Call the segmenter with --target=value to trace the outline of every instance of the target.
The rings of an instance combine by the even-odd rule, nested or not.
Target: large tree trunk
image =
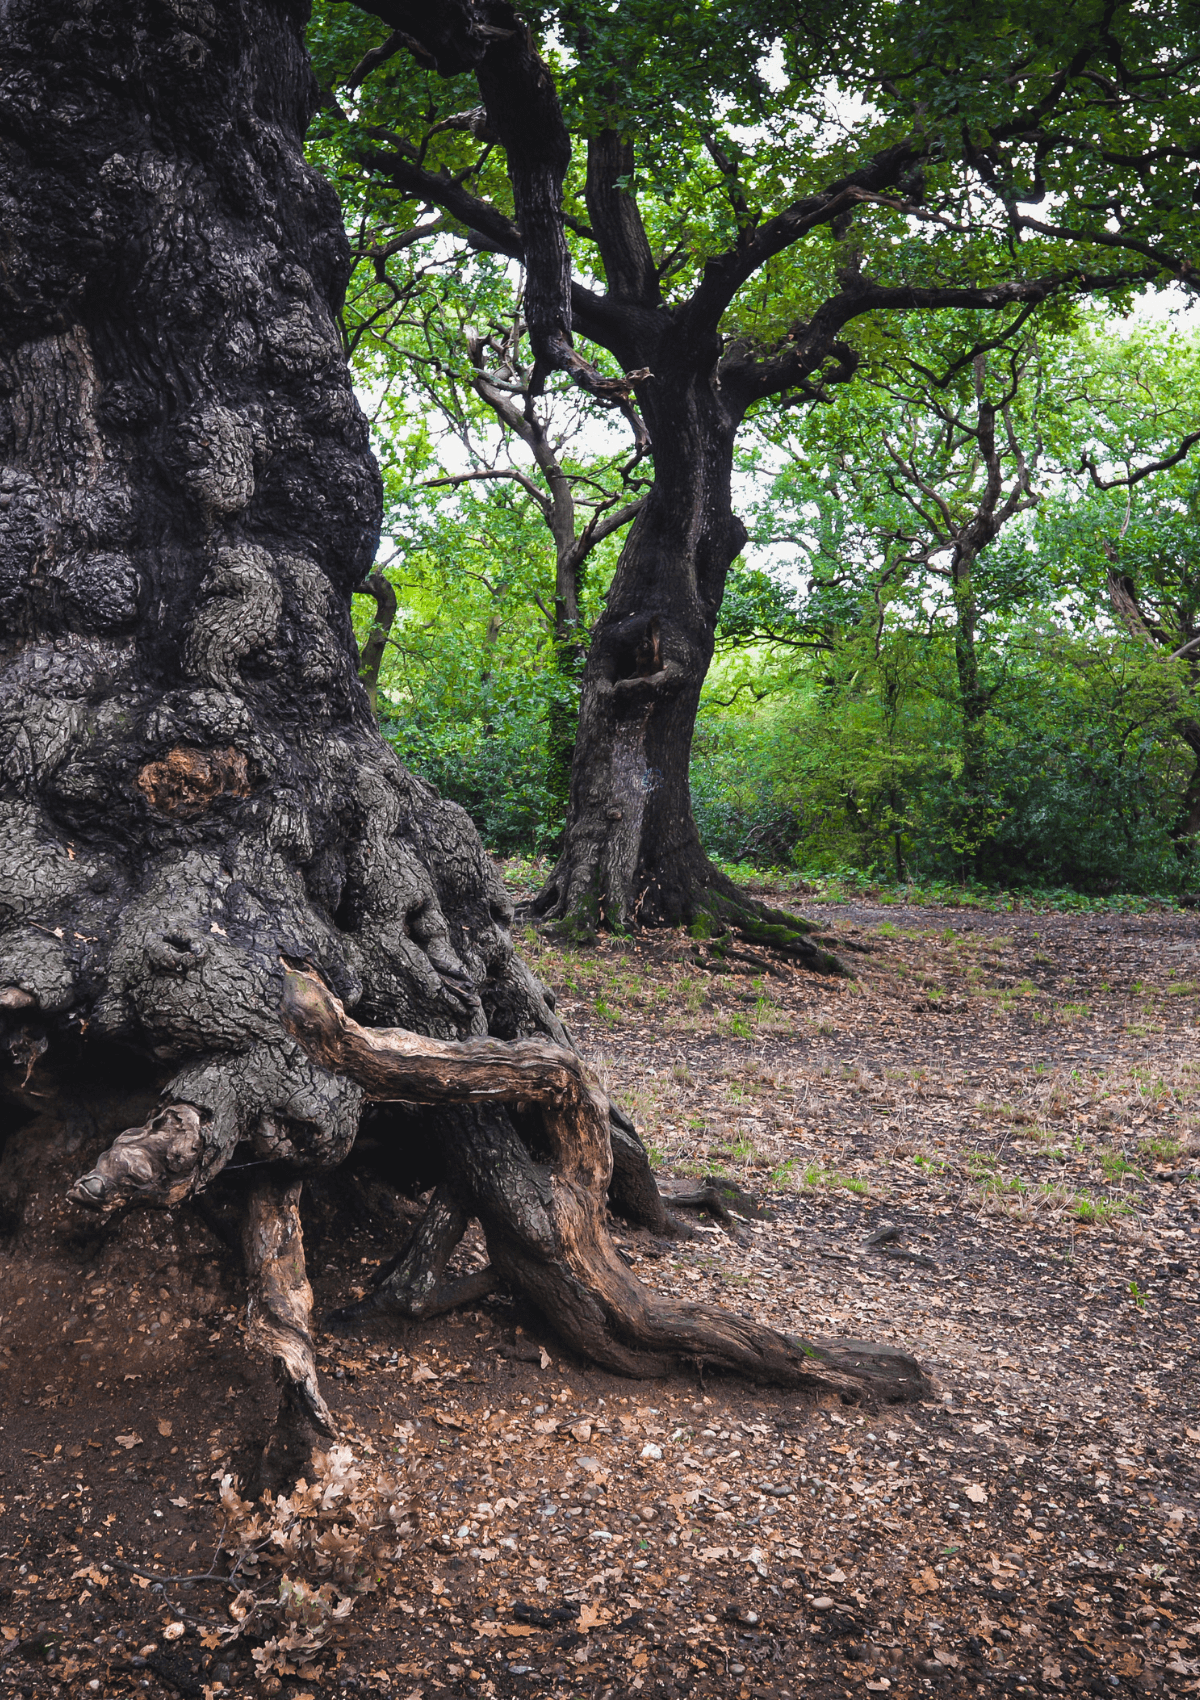
[[[315,92],[302,44],[301,0],[11,0],[0,8],[0,59],[9,74],[0,144],[0,376],[0,1055],[6,1052],[0,1197],[9,1230],[67,1152],[75,1165],[74,1202],[107,1213],[130,1202],[175,1207],[211,1183],[239,1147],[258,1180],[242,1197],[253,1341],[274,1360],[291,1416],[329,1427],[315,1375],[296,1180],[345,1158],[358,1132],[364,1084],[298,1043],[281,1017],[286,976],[302,965],[363,1022],[442,1042],[537,1041],[566,1056],[567,1034],[510,941],[511,906],[468,818],[403,769],[378,734],[358,672],[348,605],[372,558],[380,517],[380,485],[340,348],[336,316],[349,258],[334,194],[300,151]],[[474,1079],[457,1093],[415,1091],[443,1108],[394,1120],[397,1164],[425,1162],[432,1142],[443,1172],[429,1254],[444,1259],[445,1225],[482,1215],[498,1269],[544,1303],[568,1280],[553,1239],[518,1257],[527,1224],[519,1121],[499,1102],[482,1118]],[[636,1134],[620,1119],[590,1133],[591,1251],[569,1269],[580,1306],[608,1263],[602,1204],[615,1162],[617,1201],[661,1224],[664,1215]]]
[[[717,338],[700,351],[688,345],[672,355],[668,337],[652,353],[653,379],[638,388],[654,447],[655,482],[623,548],[602,615],[593,630],[582,689],[563,848],[533,909],[576,936],[640,925],[692,925],[706,935],[731,927],[744,937],[781,949],[818,971],[838,972],[839,963],[805,937],[812,924],[757,906],[712,864],[702,846],[691,804],[689,770],[700,693],[711,661],[727,573],[748,535],[731,505],[734,440],[741,414],[730,411],[717,378]]]

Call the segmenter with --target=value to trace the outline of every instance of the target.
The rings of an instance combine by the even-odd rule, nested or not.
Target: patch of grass
[[[1130,1174],[1140,1179],[1144,1178],[1140,1170],[1128,1161],[1123,1152],[1115,1151],[1100,1152],[1100,1165],[1105,1178],[1111,1185]]]
[[[892,904],[969,909],[999,913],[1143,914],[1153,910],[1178,912],[1179,906],[1173,895],[1120,893],[1105,897],[1090,896],[1065,888],[1023,888],[1017,891],[941,881],[892,884],[856,868],[840,867],[834,870],[768,870],[721,863],[722,868],[742,885],[782,889],[809,888],[820,901],[836,903],[867,900],[884,905]]]
[[[965,1161],[969,1173],[975,1176],[982,1174],[994,1172],[998,1166],[998,1160],[994,1154],[979,1150],[975,1150],[967,1153]]]
[[[1162,1132],[1138,1140],[1137,1153],[1145,1160],[1161,1163],[1174,1162],[1183,1152],[1182,1143],[1174,1133]]]
[[[1100,1225],[1131,1214],[1131,1207],[1126,1201],[1097,1198],[1082,1192],[1075,1195],[1070,1206],[1070,1212],[1079,1221],[1087,1225]]]
[[[699,1013],[707,993],[707,985],[697,976],[689,978],[684,984],[683,993],[685,1009],[687,1013],[694,1016]]]
[[[991,1174],[982,1179],[981,1184],[985,1192],[999,1196],[1018,1196],[1029,1192],[1028,1184],[1018,1175],[1003,1176],[998,1174]]]
[[[840,1171],[823,1169],[814,1163],[806,1167],[801,1178],[804,1186],[810,1188],[842,1189],[859,1196],[867,1196],[870,1190],[868,1182],[862,1178],[845,1174]]]
[[[595,999],[594,1008],[597,1015],[609,1025],[614,1025],[619,1019],[619,1014],[602,996]]]

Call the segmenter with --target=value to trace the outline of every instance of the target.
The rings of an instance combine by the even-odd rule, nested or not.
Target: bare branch
[[[1182,439],[1180,447],[1171,455],[1149,463],[1122,477],[1106,480],[1100,477],[1093,458],[1086,453],[1082,457],[1080,471],[1087,471],[1094,486],[1102,491],[1117,488],[1130,488],[1145,478],[1176,465],[1185,459],[1191,450],[1200,440],[1200,431],[1196,431]]]
[[[495,480],[510,480],[519,483],[539,504],[546,511],[550,505],[549,499],[526,474],[516,468],[489,468],[422,481],[420,488],[456,487],[469,482]]]
[[[417,45],[412,38],[399,31],[393,31],[383,43],[369,50],[352,70],[343,85],[350,92],[356,91],[371,73],[406,48],[414,50]]]

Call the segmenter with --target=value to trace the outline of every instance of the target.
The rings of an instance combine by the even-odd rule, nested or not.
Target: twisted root
[[[854,1342],[830,1347],[782,1334],[717,1308],[666,1300],[641,1285],[617,1255],[605,1226],[605,1201],[612,1165],[608,1098],[576,1054],[542,1039],[441,1041],[398,1029],[362,1029],[314,974],[290,969],[285,980],[283,1023],[317,1062],[353,1080],[376,1099],[403,1099],[458,1109],[442,1119],[452,1191],[482,1222],[495,1270],[515,1289],[526,1292],[574,1349],[620,1374],[661,1376],[688,1364],[740,1373],[758,1381],[836,1393],[847,1399],[924,1397],[931,1386],[916,1361],[895,1349]],[[497,1105],[509,1104],[518,1118],[540,1113],[540,1135],[528,1144],[518,1136],[511,1116],[496,1113]],[[548,1152],[548,1160],[533,1157],[531,1146]]]

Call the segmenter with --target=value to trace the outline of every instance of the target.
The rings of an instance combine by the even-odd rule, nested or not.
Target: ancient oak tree
[[[380,517],[379,481],[344,360],[337,318],[349,257],[335,194],[301,153],[317,92],[302,40],[308,6],[295,0],[12,0],[0,9],[0,1017],[4,1056],[0,1193],[7,1233],[46,1215],[48,1190],[73,1173],[73,1204],[109,1214],[131,1203],[176,1207],[214,1190],[237,1208],[252,1296],[251,1335],[275,1361],[290,1415],[327,1430],[331,1420],[317,1385],[299,1214],[300,1180],[347,1157],[372,1099],[376,1140],[435,1187],[427,1216],[379,1302],[423,1315],[439,1300],[438,1276],[469,1215],[482,1219],[496,1274],[541,1304],[570,1343],[615,1369],[657,1373],[684,1359],[848,1390],[890,1375],[902,1393],[922,1386],[909,1361],[836,1358],[725,1315],[660,1305],[631,1279],[607,1242],[604,1201],[661,1226],[664,1212],[638,1139],[586,1074],[545,993],[512,949],[509,902],[468,818],[402,769],[377,732],[351,637],[348,602],[372,563]],[[528,228],[543,215],[555,241],[555,174],[525,169],[508,153]],[[551,348],[558,329],[531,292],[529,319]],[[444,24],[470,43],[471,8],[446,7]]]

